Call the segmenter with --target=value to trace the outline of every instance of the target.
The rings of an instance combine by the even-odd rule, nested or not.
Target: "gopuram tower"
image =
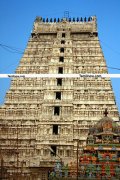
[[[106,107],[109,112],[109,116],[115,121],[119,121],[119,116],[110,79],[111,78],[93,77],[87,77],[69,78],[65,77],[61,78],[53,77],[49,78],[43,77],[41,78],[36,76],[27,78],[22,77],[18,78],[16,77],[12,78],[10,88],[6,95],[5,102],[0,109],[0,137],[1,169],[3,169],[9,177],[23,173],[23,176],[34,177],[33,169],[48,165],[48,163],[53,163],[55,160],[60,158],[61,161],[67,162],[72,159],[76,159],[77,143],[79,139],[79,148],[85,144],[89,129],[93,125],[100,119],[103,117],[103,113]],[[62,19],[42,19],[41,17],[37,17],[35,21],[32,33],[24,53],[16,72],[18,74],[64,74],[107,74],[108,72],[104,56],[99,41],[97,29],[96,17],[71,19],[64,18]]]

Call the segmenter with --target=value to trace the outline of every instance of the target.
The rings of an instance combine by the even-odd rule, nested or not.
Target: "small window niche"
[[[60,48],[60,52],[63,53],[64,53],[64,48]]]
[[[65,40],[61,40],[61,44],[65,44]]]
[[[62,78],[58,78],[57,81],[57,86],[62,86]]]
[[[62,38],[65,38],[65,33],[62,33]]]
[[[59,116],[60,114],[60,107],[59,106],[55,106],[54,109],[54,115]]]
[[[59,57],[59,62],[64,62],[64,57],[62,56]]]
[[[56,156],[56,154],[57,146],[55,145],[51,145],[51,154],[52,156]]]
[[[53,125],[53,133],[54,135],[58,135],[58,125]]]
[[[58,67],[58,72],[59,74],[63,74],[63,67]]]
[[[56,92],[56,99],[61,100],[61,92]]]

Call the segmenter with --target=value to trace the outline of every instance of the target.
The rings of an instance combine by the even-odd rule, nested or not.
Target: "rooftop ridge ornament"
[[[91,22],[96,20],[96,17],[92,16],[94,17],[87,17],[89,18],[85,17],[86,18],[78,17],[74,18],[76,17],[70,17],[69,15],[69,11],[65,11],[64,14],[65,15],[61,18],[47,18],[49,17],[44,18],[40,16],[37,16],[34,22],[37,23],[46,23],[44,24],[49,23],[57,23],[61,22],[66,21],[73,23],[77,22],[77,23],[81,22],[86,23]]]
[[[105,117],[107,117],[108,113],[107,107],[104,112]]]

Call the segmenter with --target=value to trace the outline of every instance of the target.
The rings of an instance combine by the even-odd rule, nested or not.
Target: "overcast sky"
[[[120,68],[120,0],[73,0],[43,0],[45,1],[37,0],[0,0],[0,73],[13,73],[18,65],[20,60],[22,56],[21,52],[22,53],[26,47],[33,25],[34,20],[37,16],[57,18],[59,17],[62,18],[65,11],[69,11],[69,17],[87,17],[95,15],[97,16],[98,28],[98,32],[101,45],[108,67]],[[5,94],[9,88],[10,84],[10,80],[6,79],[0,79],[0,104],[4,103]],[[112,84],[117,104],[120,111],[120,78],[115,78],[110,80],[112,80]],[[114,69],[108,69],[110,73],[120,74],[120,70]],[[5,46],[11,46],[18,50],[17,52],[14,50],[9,49]]]

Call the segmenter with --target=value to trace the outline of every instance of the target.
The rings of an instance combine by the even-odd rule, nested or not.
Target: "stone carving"
[[[76,157],[76,139],[79,138],[80,146],[84,144],[86,139],[89,127],[99,120],[106,106],[110,111],[110,115],[114,120],[118,121],[118,112],[115,104],[114,95],[112,91],[110,79],[94,78],[87,78],[81,77],[79,78],[67,78],[59,79],[60,81],[56,78],[13,78],[11,82],[11,87],[7,93],[4,105],[0,107],[0,131],[1,153],[4,157],[4,161],[11,170],[16,173],[20,172],[23,166],[27,168],[26,170],[29,175],[31,164],[36,167],[41,163],[51,162],[53,163],[58,157],[51,153],[50,148],[51,148],[65,161]],[[43,22],[43,18],[36,18],[32,34],[27,46],[24,54],[16,71],[16,73],[25,74],[37,74],[58,73],[59,67],[63,69],[63,73],[107,73],[106,63],[102,51],[97,34],[96,25],[96,18],[93,17],[89,22],[64,20],[61,22]],[[38,154],[39,156],[39,162],[34,160]],[[60,52],[60,47],[64,48],[64,52]],[[79,125],[76,129],[75,125]],[[48,149],[45,148],[47,145]],[[11,157],[13,161],[10,160]]]

